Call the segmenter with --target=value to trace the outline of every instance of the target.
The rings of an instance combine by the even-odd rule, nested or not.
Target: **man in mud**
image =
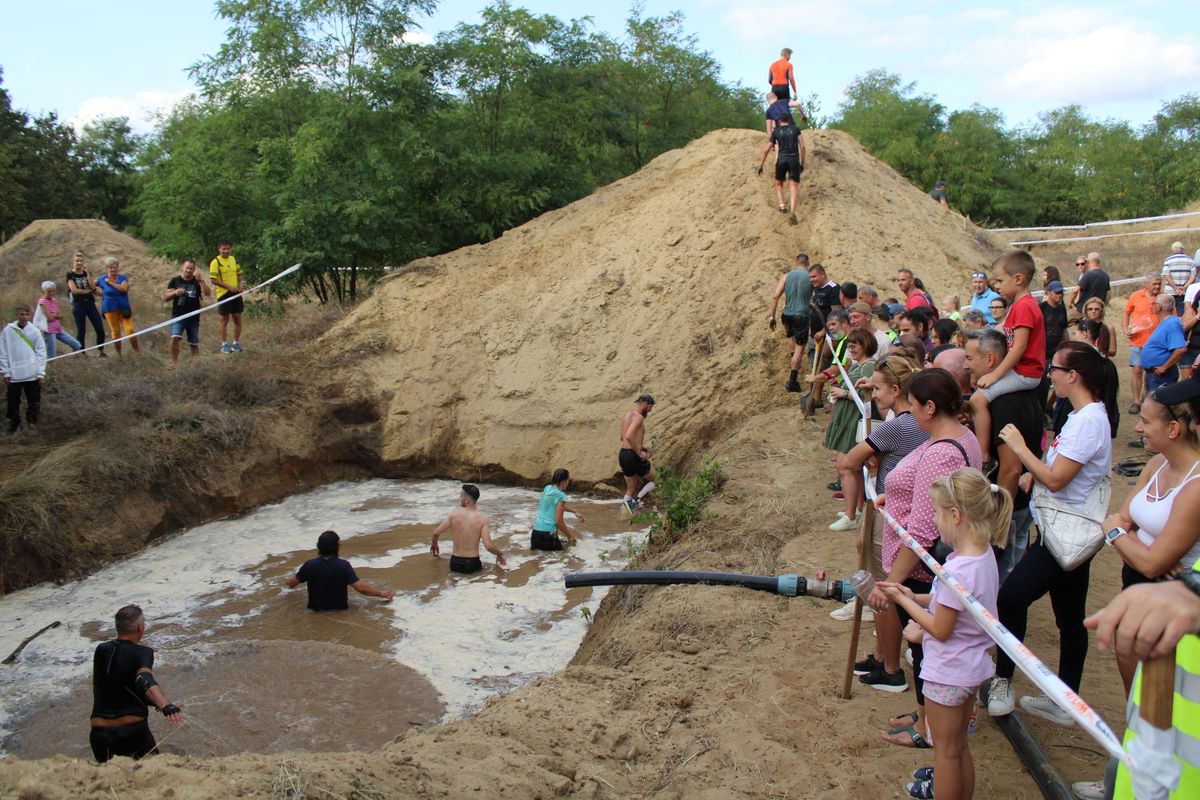
[[[340,538],[336,532],[330,530],[322,533],[317,540],[318,557],[305,562],[295,574],[287,579],[288,588],[294,588],[303,582],[307,585],[308,597],[308,608],[314,611],[347,610],[348,606],[348,596],[347,587],[353,588],[362,595],[380,597],[390,602],[394,596],[393,592],[378,590],[359,578],[348,561],[339,557]]]
[[[435,557],[440,557],[439,537],[448,532],[453,542],[449,568],[453,572],[472,574],[483,569],[478,549],[481,543],[486,550],[496,556],[498,566],[503,566],[507,563],[504,555],[494,544],[491,538],[487,518],[475,508],[480,495],[479,489],[471,484],[463,484],[460,493],[460,507],[451,512],[433,533],[430,551]]]
[[[808,341],[811,322],[811,312],[812,287],[807,267],[807,257],[801,253],[796,260],[796,266],[781,277],[772,297],[768,324],[772,332],[776,327],[776,312],[780,298],[785,297],[782,319],[786,335],[792,346],[790,377],[784,388],[789,392],[801,392],[801,386],[798,380],[799,367]],[[801,266],[801,256],[805,258]]]
[[[788,181],[790,194],[790,212],[794,220],[798,199],[798,182],[805,167],[805,147],[800,129],[793,124],[791,114],[785,113],[779,117],[779,124],[774,128],[764,149],[756,174],[761,175],[767,158],[772,148],[778,145],[778,151],[775,172],[775,187],[778,204],[778,210],[782,213],[788,213],[789,207],[784,205],[783,186],[785,179]]]
[[[97,761],[103,763],[118,755],[139,759],[155,750],[157,744],[148,724],[147,706],[153,706],[175,725],[183,723],[184,715],[179,707],[169,702],[153,674],[153,649],[139,643],[145,634],[145,621],[141,607],[128,604],[115,614],[117,637],[96,646],[93,662],[93,691],[94,701],[91,718],[90,746]]]
[[[631,513],[637,509],[638,505],[655,487],[655,474],[649,458],[650,454],[644,442],[645,433],[644,420],[656,402],[651,394],[646,393],[639,396],[635,402],[634,408],[623,415],[620,422],[620,448],[618,460],[626,485],[626,492],[622,501],[626,509]]]

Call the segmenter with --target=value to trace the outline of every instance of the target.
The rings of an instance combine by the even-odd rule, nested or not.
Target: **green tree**
[[[1007,223],[1021,217],[1026,208],[1015,169],[1019,153],[1017,144],[1003,126],[1003,117],[997,110],[975,106],[965,111],[955,111],[949,115],[944,131],[937,134],[932,143],[931,163],[937,176],[947,181],[954,207],[980,224]]]
[[[97,202],[100,216],[114,226],[124,228],[132,221],[128,208],[132,200],[135,188],[133,177],[136,155],[143,145],[143,137],[133,134],[127,117],[100,118],[85,125],[79,138],[77,153],[83,165],[87,187]]]

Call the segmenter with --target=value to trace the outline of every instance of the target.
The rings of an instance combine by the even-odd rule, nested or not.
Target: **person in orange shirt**
[[[769,72],[769,80],[772,92],[778,100],[787,101],[797,93],[796,85],[790,59],[792,52],[791,48],[784,48],[781,52],[781,58],[770,65]]]
[[[1132,402],[1128,410],[1131,414],[1139,414],[1144,393],[1144,372],[1141,365],[1141,350],[1159,323],[1159,319],[1154,310],[1155,300],[1161,288],[1161,277],[1157,274],[1148,274],[1144,288],[1132,294],[1125,306],[1122,322],[1122,330],[1128,338],[1130,343],[1129,361],[1133,378],[1131,388]]]

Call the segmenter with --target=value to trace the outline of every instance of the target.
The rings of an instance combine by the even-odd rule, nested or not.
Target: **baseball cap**
[[[654,405],[655,401],[654,397],[648,393],[644,393],[638,397],[636,402],[649,404],[650,405]]]
[[[893,315],[902,313],[905,311],[905,307],[899,303],[888,304],[888,309],[889,315]]]
[[[44,291],[49,289],[56,288],[55,282],[50,280],[46,280],[41,283],[41,289]]]
[[[1200,380],[1193,378],[1160,387],[1150,394],[1157,402],[1167,405],[1173,405],[1194,400],[1200,397]]]
[[[1050,292],[1062,293],[1064,289],[1063,285],[1060,281],[1054,280],[1046,284],[1045,289]]]
[[[1184,249],[1184,245],[1181,241],[1177,241],[1171,244],[1171,249]]]
[[[868,316],[872,314],[872,308],[866,303],[861,301],[852,304],[848,310],[864,314]]]

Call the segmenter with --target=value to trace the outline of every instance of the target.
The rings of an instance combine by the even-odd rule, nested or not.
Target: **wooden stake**
[[[1172,728],[1173,701],[1176,672],[1175,654],[1169,655],[1143,662],[1141,677],[1141,692],[1139,702],[1139,716],[1154,728],[1165,730]]]
[[[850,700],[854,665],[859,643],[862,621],[863,599],[856,596],[852,633],[846,662],[841,699]],[[873,503],[865,500],[862,514],[863,524],[863,545],[859,554],[858,569],[867,569],[873,544],[873,529],[876,510]],[[873,419],[868,418],[865,423],[865,432],[868,437],[871,432]],[[864,485],[864,497],[866,496]]]

